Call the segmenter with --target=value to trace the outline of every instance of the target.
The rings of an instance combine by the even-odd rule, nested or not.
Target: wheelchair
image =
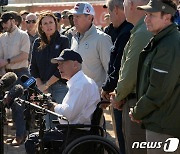
[[[105,137],[105,130],[100,126],[101,120],[103,116],[103,110],[101,106],[102,104],[106,104],[110,102],[104,101],[102,101],[98,103],[96,108],[92,116],[91,121],[91,125],[79,124],[60,124],[59,127],[62,128],[69,130],[69,129],[78,130],[82,130],[85,128],[89,128],[89,130],[86,129],[86,133],[81,136],[76,137],[72,140],[68,140],[68,138],[69,134],[67,132],[67,137],[65,141],[59,140],[54,140],[50,141],[44,146],[43,147],[43,152],[39,151],[39,147],[43,145],[37,144],[36,153],[39,154],[43,153],[44,154],[120,154],[119,150],[116,145],[106,138]]]

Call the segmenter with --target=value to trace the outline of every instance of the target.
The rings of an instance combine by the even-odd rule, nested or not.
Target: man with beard
[[[15,18],[12,12],[6,12],[2,14],[0,21],[2,22],[2,26],[4,30],[5,31],[0,38],[0,58],[1,56],[0,63],[0,68],[5,67],[6,72],[14,72],[19,78],[18,82],[16,83],[20,82],[20,77],[25,74],[29,76],[28,67],[28,57],[29,53],[30,45],[29,37],[27,33],[21,30],[16,26],[15,22]],[[12,141],[12,145],[15,146],[19,145],[23,142],[26,135],[25,121],[23,115],[24,107],[16,103],[13,103],[12,108],[11,106],[13,119],[14,120],[16,128],[16,137]]]

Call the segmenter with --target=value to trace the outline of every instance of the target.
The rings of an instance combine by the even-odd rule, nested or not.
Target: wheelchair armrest
[[[61,124],[57,127],[62,128],[74,128],[79,129],[86,128],[90,128],[90,130],[92,133],[92,135],[94,131],[95,133],[96,134],[98,133],[96,132],[100,132],[97,134],[100,134],[100,136],[104,136],[104,132],[105,132],[103,128],[100,125],[100,121],[103,114],[103,110],[101,106],[102,105],[106,104],[109,105],[110,103],[109,101],[103,100],[98,103],[96,108],[92,116],[91,122],[92,123],[88,125],[86,124]],[[59,124],[59,121],[57,120],[53,120],[53,123],[58,124]]]
[[[105,100],[101,100],[97,105],[97,107],[102,108],[103,109],[102,105],[110,105],[110,101]]]
[[[61,128],[67,128],[67,129],[71,128],[80,129],[86,128],[90,128],[90,130],[88,131],[93,132],[93,128],[94,129],[101,131],[99,133],[100,136],[104,136],[104,130],[101,126],[97,125],[85,124],[61,124],[56,127]]]

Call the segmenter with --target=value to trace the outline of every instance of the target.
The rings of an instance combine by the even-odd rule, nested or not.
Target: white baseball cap
[[[76,4],[72,10],[69,11],[73,14],[86,14],[93,15],[94,17],[95,13],[93,6],[89,3],[85,2],[80,2],[76,3]]]

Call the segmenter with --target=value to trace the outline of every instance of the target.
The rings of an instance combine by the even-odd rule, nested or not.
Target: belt
[[[21,72],[27,69],[26,67],[21,67],[23,68],[13,69],[5,69],[6,72],[15,72],[16,73],[17,72]]]
[[[135,99],[136,97],[136,93],[130,93],[127,97],[128,101],[130,99]]]

